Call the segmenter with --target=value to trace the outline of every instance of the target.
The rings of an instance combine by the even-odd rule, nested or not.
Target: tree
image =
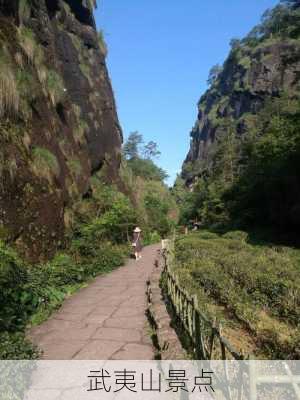
[[[224,120],[223,125],[224,132],[221,136],[217,138],[217,149],[213,158],[213,162],[214,178],[220,178],[223,183],[224,188],[229,185],[234,183],[235,180],[238,175],[239,150],[239,142],[237,138],[236,132],[236,128],[233,122],[228,118]]]
[[[216,64],[210,69],[208,78],[207,82],[209,86],[213,85],[216,80],[222,71],[224,69],[218,64]]]
[[[262,36],[262,30],[261,25],[258,25],[254,27],[242,41],[242,44],[245,44],[249,46],[254,47],[258,44]]]
[[[123,153],[126,159],[134,159],[139,157],[140,149],[140,147],[143,142],[143,138],[141,134],[137,131],[130,133],[128,138],[126,142],[123,147]]]
[[[156,142],[152,141],[150,141],[144,146],[143,153],[145,158],[148,159],[152,159],[157,157],[162,154],[161,153],[158,149],[158,146]]]
[[[299,20],[294,18],[296,12],[292,10],[292,8],[281,3],[272,9],[269,9],[263,14],[262,19],[261,29],[262,33],[265,37],[271,37],[275,35],[278,36],[278,35],[289,36],[291,28],[296,28],[292,25],[299,25]]]
[[[153,141],[148,142],[141,150],[141,146],[143,142],[143,136],[136,131],[131,133],[123,147],[123,154],[127,160],[127,164],[135,176],[139,176],[147,180],[163,181],[168,178],[166,171],[159,167],[151,160],[161,154],[158,149],[158,145]]]
[[[139,176],[147,180],[164,181],[168,176],[166,172],[161,168],[156,165],[152,160],[148,159],[144,159],[137,157],[129,160],[128,161],[128,165],[131,169],[134,175],[135,176]]]
[[[148,225],[152,231],[156,231],[163,237],[169,233],[171,226],[171,222],[168,216],[170,209],[168,201],[167,201],[154,193],[152,194],[150,193],[145,196],[144,203],[145,208],[147,212],[148,220]]]

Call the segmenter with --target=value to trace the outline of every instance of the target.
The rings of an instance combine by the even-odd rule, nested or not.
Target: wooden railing
[[[265,368],[262,361],[262,372],[260,369],[260,363],[249,359],[254,357],[237,351],[231,343],[223,336],[221,327],[215,322],[210,321],[208,317],[202,313],[199,307],[196,296],[190,296],[184,288],[180,285],[177,277],[172,268],[174,264],[174,240],[172,241],[164,241],[162,245],[163,249],[162,253],[164,260],[162,276],[162,285],[164,293],[167,297],[169,303],[184,332],[189,338],[192,345],[195,359],[200,360],[223,360],[223,368],[220,374],[215,372],[214,377],[217,384],[216,389],[221,390],[224,399],[233,400],[256,400],[259,398],[273,398],[273,389],[276,394],[277,387],[281,385],[290,390],[289,395],[292,397],[283,397],[291,399],[300,399],[300,375],[292,371],[288,364],[282,360],[282,365],[276,367],[276,360],[275,363],[275,368]],[[236,381],[232,380],[232,375],[229,374],[229,364],[232,370],[232,363],[225,360],[246,360],[245,362],[235,364],[236,372]],[[259,397],[259,393],[267,394],[271,395],[268,397]],[[273,370],[274,374],[267,374]]]
[[[222,359],[224,360],[229,359],[241,360],[249,358],[235,349],[233,345],[222,335],[222,329],[220,324],[210,321],[208,317],[201,312],[198,303],[197,296],[190,296],[188,292],[179,284],[178,278],[172,270],[174,251],[174,241],[165,241],[163,252],[164,264],[162,276],[163,287],[165,291],[174,312],[177,318],[180,322],[185,332],[188,336],[192,345],[195,358],[203,360]]]

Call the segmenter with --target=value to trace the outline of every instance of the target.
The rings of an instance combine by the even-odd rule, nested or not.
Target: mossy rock
[[[33,169],[36,175],[41,177],[45,177],[49,182],[52,182],[53,175],[54,176],[58,177],[60,173],[60,166],[57,159],[55,155],[45,148],[39,147],[35,147],[33,150]]]

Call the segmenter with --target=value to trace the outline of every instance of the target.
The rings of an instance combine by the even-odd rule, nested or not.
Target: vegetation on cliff
[[[299,88],[300,10],[298,1],[285,1],[263,15],[261,24],[254,28],[244,40],[232,40],[232,49],[222,68],[214,67],[210,75],[210,88],[201,98],[199,104],[199,118],[191,135],[193,139],[191,149],[183,168],[182,177],[192,190],[184,194],[180,188],[182,183],[179,178],[174,188],[181,197],[183,223],[195,218],[210,227],[233,226],[251,227],[260,226],[271,227],[282,232],[296,231],[300,227],[299,196],[300,115],[299,110],[300,93]]]
[[[51,257],[62,245],[67,227],[64,223],[74,205],[89,189],[89,180],[105,163],[110,162],[109,175],[110,181],[116,180],[119,168],[122,134],[119,124],[111,85],[105,63],[106,50],[103,34],[97,33],[93,13],[94,1],[63,1],[57,2],[26,0],[15,2],[3,0],[0,5],[0,144],[1,148],[0,161],[1,180],[0,191],[0,212],[1,238],[7,241],[13,241],[26,259],[33,262]]]

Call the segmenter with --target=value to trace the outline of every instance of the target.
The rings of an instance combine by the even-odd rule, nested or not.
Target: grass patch
[[[82,172],[82,166],[80,161],[81,160],[73,158],[75,159],[68,160],[67,163],[68,167],[72,174],[73,175],[76,177],[80,176]]]
[[[71,107],[77,119],[79,119],[81,116],[81,112],[82,114],[80,106],[74,103],[73,103]]]
[[[35,147],[32,152],[33,158],[33,170],[37,176],[45,177],[50,182],[52,182],[54,176],[58,177],[60,173],[60,168],[59,164],[55,155],[51,153],[48,149],[39,147]]]
[[[17,116],[19,111],[20,102],[20,98],[16,79],[12,65],[8,56],[4,51],[0,51],[0,118],[6,115],[11,116]]]
[[[85,134],[89,129],[87,122],[82,119],[78,118],[77,126],[75,127],[74,132],[74,136],[77,143],[81,145],[85,143],[86,142],[86,138]]]
[[[45,83],[48,94],[53,105],[57,105],[63,98],[64,94],[64,84],[63,80],[58,73],[53,70],[49,70],[47,74],[47,78]]]
[[[271,358],[297,358],[299,353],[300,288],[299,271],[299,263],[300,251],[290,248],[278,246],[274,248],[270,245],[252,245],[247,242],[248,237],[247,233],[239,231],[227,233],[223,236],[204,231],[180,238],[176,241],[175,250],[176,263],[175,268],[181,282],[191,293],[197,295],[201,308],[213,319],[217,316],[224,326],[224,331],[228,338],[243,347],[243,340],[238,340],[239,335],[251,337],[255,345],[252,349],[256,356]]]
[[[22,25],[19,29],[18,31],[19,37],[19,43],[27,57],[28,61],[30,64],[34,64],[35,53],[38,46],[38,45],[36,41],[34,32],[30,29]]]

